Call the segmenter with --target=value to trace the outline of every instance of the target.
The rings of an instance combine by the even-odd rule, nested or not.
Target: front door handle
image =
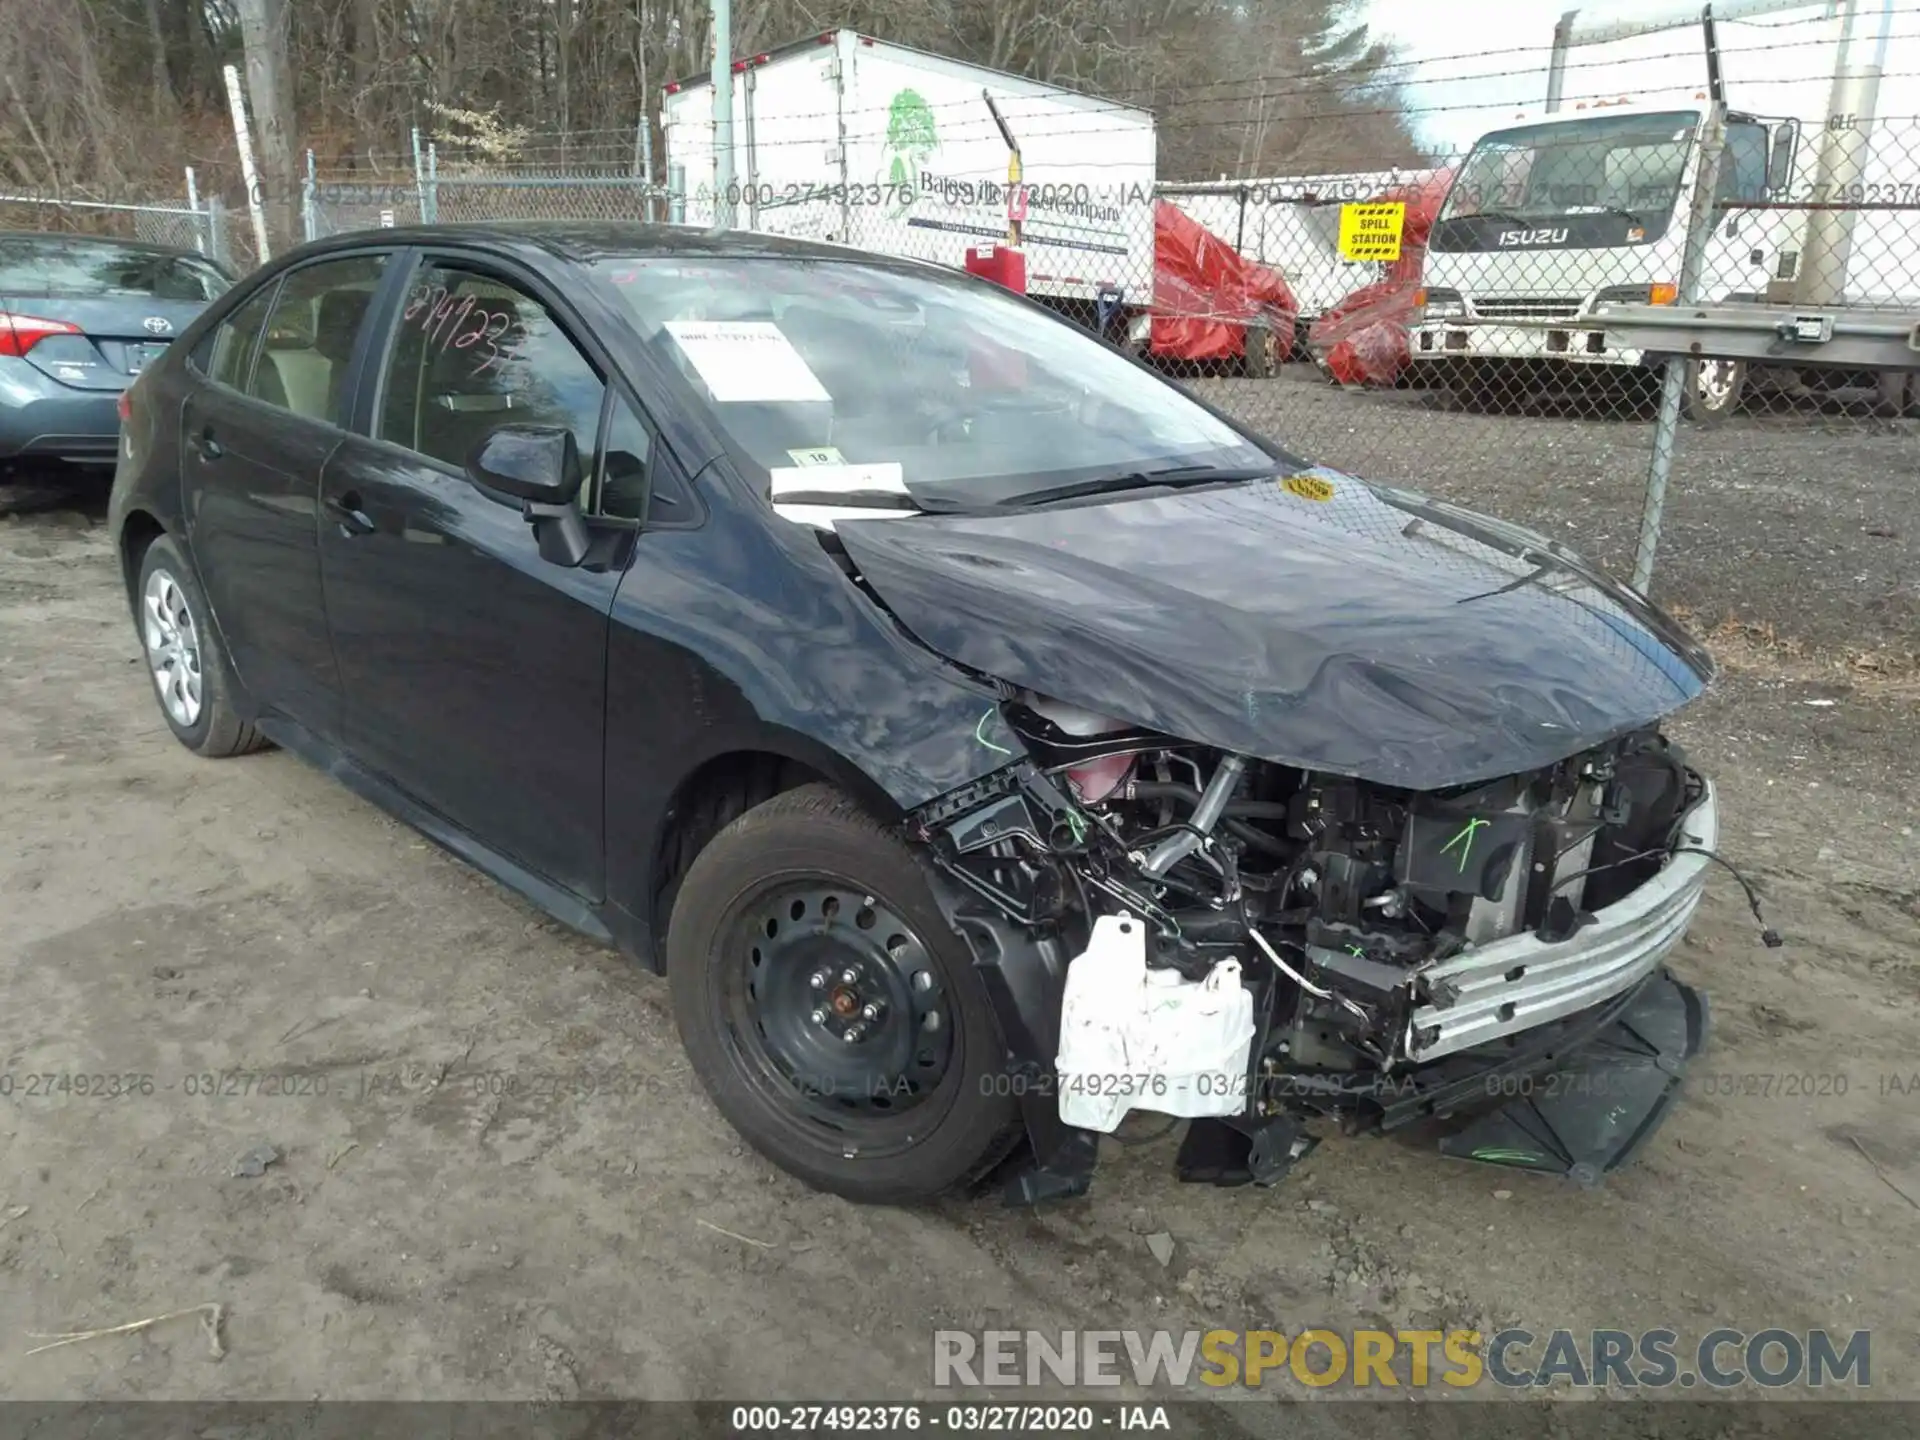
[[[202,427],[192,438],[192,447],[203,459],[212,460],[220,458],[224,453],[224,448],[216,438],[211,425]]]
[[[361,498],[357,492],[349,491],[341,495],[327,498],[324,502],[326,508],[338,523],[341,534],[347,538],[374,533],[377,528],[374,521],[363,511]]]

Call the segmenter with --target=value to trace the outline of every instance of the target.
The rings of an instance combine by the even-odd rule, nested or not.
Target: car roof
[[[505,220],[383,228],[350,232],[298,247],[301,255],[372,246],[466,244],[529,255],[542,254],[576,262],[637,257],[816,259],[866,264],[880,268],[954,275],[953,269],[914,259],[884,255],[846,245],[745,231],[716,232],[702,225],[610,221]]]

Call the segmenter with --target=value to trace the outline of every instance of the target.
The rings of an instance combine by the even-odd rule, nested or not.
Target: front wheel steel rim
[[[180,585],[168,571],[159,568],[148,579],[143,590],[142,629],[148,667],[165,713],[179,726],[189,729],[198,721],[203,705],[203,681],[200,644],[193,618]]]
[[[1703,400],[1712,408],[1722,408],[1729,404],[1733,396],[1737,381],[1737,362],[1723,361],[1702,361],[1697,380],[1697,390]]]
[[[956,1076],[956,1017],[943,975],[917,931],[886,901],[858,887],[816,878],[771,883],[742,898],[723,933],[721,975],[725,1016],[735,1054],[752,1086],[805,1128],[847,1154],[893,1150],[924,1137],[951,1096]]]

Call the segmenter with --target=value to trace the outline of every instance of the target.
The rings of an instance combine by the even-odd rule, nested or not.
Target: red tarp
[[[1155,205],[1155,266],[1150,348],[1154,356],[1190,360],[1234,359],[1245,354],[1245,326],[1256,319],[1270,327],[1278,343],[1277,358],[1284,360],[1291,351],[1298,304],[1281,274],[1242,257],[1228,244],[1166,200]]]
[[[1417,290],[1421,287],[1426,245],[1432,225],[1453,177],[1451,170],[1439,170],[1413,183],[1385,191],[1375,202],[1403,202],[1407,205],[1399,260],[1390,263],[1385,279],[1356,290],[1311,324],[1308,340],[1309,349],[1339,384],[1392,384],[1409,360],[1408,332]]]

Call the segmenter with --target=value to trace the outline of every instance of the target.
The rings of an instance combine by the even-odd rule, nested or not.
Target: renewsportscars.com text
[[[1083,1331],[938,1331],[933,1338],[932,1382],[938,1389],[1040,1386],[1245,1387],[1297,1384],[1308,1387],[1400,1388],[1497,1386],[1503,1388],[1729,1389],[1744,1385],[1867,1388],[1871,1383],[1871,1332],[1712,1329],[1691,1339],[1671,1327],[1640,1330],[1504,1330],[1487,1337],[1474,1330],[1338,1330]]]

